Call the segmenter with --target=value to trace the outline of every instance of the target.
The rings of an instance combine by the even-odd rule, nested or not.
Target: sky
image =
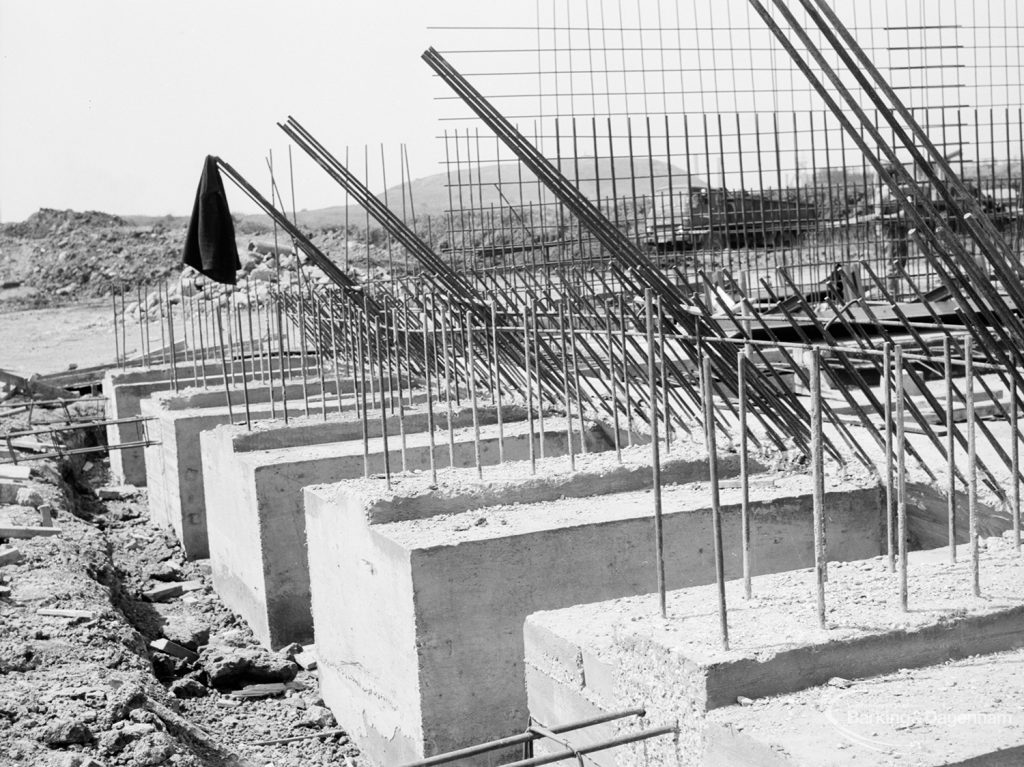
[[[119,214],[180,215],[189,213],[205,154],[219,154],[258,187],[268,184],[267,151],[273,149],[276,173],[287,170],[287,139],[275,124],[292,114],[338,155],[347,147],[380,146],[393,155],[406,143],[413,178],[441,171],[438,113],[450,107],[434,100],[445,88],[418,57],[445,32],[428,30],[429,25],[534,21],[534,3],[500,4],[485,0],[293,0],[0,0],[0,222],[21,221],[40,207],[97,210]],[[298,209],[342,204],[344,193],[304,157],[294,159]],[[239,195],[228,194],[241,213],[254,209]]]
[[[412,178],[443,172],[446,146],[438,137],[461,124],[440,118],[468,113],[419,57],[429,45],[449,52],[452,63],[514,120],[522,114],[614,114],[640,119],[640,114],[690,114],[694,131],[701,113],[774,112],[809,108],[808,87],[743,0],[405,0],[0,0],[0,221],[21,221],[40,207],[152,215],[189,214],[205,155],[220,155],[266,194],[270,182],[265,159],[271,149],[287,205],[288,140],[275,124],[291,114],[341,159],[351,147],[350,168],[376,192],[382,191],[381,145],[388,158],[388,187],[396,184],[400,146],[406,145]],[[938,76],[967,85],[954,98],[974,107],[1020,105],[1020,11],[1003,0],[978,0],[966,17],[958,0],[935,0],[936,19],[953,20],[966,46],[945,69],[927,69],[928,89],[904,94],[946,99],[947,90],[935,90]],[[838,6],[856,28],[873,29],[876,39],[862,38],[881,64],[934,62],[931,54],[947,56],[943,30],[928,33],[929,50],[906,62],[888,48],[904,49],[925,32],[891,32],[888,25],[917,24],[918,0],[846,0]],[[345,193],[305,156],[294,157],[297,209],[344,205]],[[783,135],[779,162],[791,174],[808,162],[806,143],[799,147]],[[722,149],[722,178],[733,185],[750,182],[738,175],[739,140]],[[229,186],[229,200],[235,212],[254,212],[252,204]],[[565,96],[604,88],[618,95],[592,99]],[[609,31],[572,37],[567,27],[591,26]],[[516,27],[520,30],[436,29],[453,25]],[[494,57],[494,48],[520,49],[520,56]],[[697,156],[696,171],[710,173],[713,164]],[[851,159],[820,156],[817,164],[846,163]],[[522,94],[541,94],[539,106],[522,99]],[[624,73],[603,78],[590,73],[611,69]],[[363,147],[368,147],[370,174],[363,171]],[[901,67],[922,82],[921,67]],[[567,60],[565,49],[584,51]]]

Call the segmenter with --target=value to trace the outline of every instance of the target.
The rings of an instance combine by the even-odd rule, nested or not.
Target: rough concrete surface
[[[959,564],[948,565],[945,552],[917,552],[909,558],[909,613],[899,608],[896,580],[882,558],[829,565],[826,589],[826,629],[818,628],[813,573],[805,570],[754,578],[752,600],[743,599],[741,582],[729,581],[727,589],[730,650],[722,648],[716,592],[712,585],[670,592],[667,619],[661,619],[652,595],[531,615],[525,629],[530,713],[545,721],[571,720],[580,706],[607,711],[634,705],[646,706],[648,723],[676,723],[680,729],[677,739],[623,749],[603,764],[701,764],[706,711],[735,704],[740,696],[751,699],[792,692],[827,683],[831,678],[860,679],[983,653],[1003,651],[1024,646],[1024,563],[1006,539],[990,538],[981,561],[982,598],[972,596],[967,547],[961,547]]]
[[[374,501],[391,506],[397,493],[386,494],[358,479],[348,487],[308,488],[306,506],[314,612],[326,701],[370,755],[384,764],[454,749],[517,729],[527,713],[523,683],[522,621],[533,611],[649,592],[655,584],[651,493],[645,490],[590,497],[561,497],[554,482],[548,486],[552,500],[447,513],[430,503],[419,508],[422,518],[378,523]],[[806,477],[788,477],[781,488],[767,482],[752,490],[756,572],[807,566],[811,553],[810,484]],[[666,557],[669,583],[676,587],[713,579],[708,485],[692,484],[664,488]],[[842,487],[827,496],[833,556],[872,556],[881,550],[881,518],[878,488]],[[724,497],[730,570],[737,568],[738,491],[727,491]],[[407,596],[384,612],[373,607],[395,590]],[[396,669],[417,673],[418,686],[398,684]],[[455,483],[476,500],[488,497],[464,478]],[[361,615],[359,629],[345,625],[344,615]],[[398,645],[388,637],[406,635],[412,625],[410,641]],[[390,642],[390,655],[378,656],[381,642]],[[575,484],[572,475],[561,476],[567,487]],[[405,583],[388,584],[396,576]],[[370,621],[361,617],[377,610]]]
[[[1015,767],[1024,763],[1024,650],[1014,650],[916,669],[900,671],[854,682],[827,684],[788,695],[754,701],[750,706],[731,706],[710,713],[703,760],[706,767],[841,767],[869,764],[932,767],[965,764],[990,767]]]
[[[157,366],[107,370],[103,378],[102,389],[107,399],[107,419],[114,420],[135,417],[141,414],[140,400],[157,392],[192,389],[199,387],[223,387],[222,365],[218,362],[206,361],[201,365],[182,359],[174,369],[174,379],[170,366]],[[144,486],[146,482],[143,447],[111,451],[110,456],[112,478],[118,483]],[[107,425],[108,444],[113,445],[140,441],[140,427],[131,423]],[[302,359],[289,357],[289,371],[292,376],[301,375]],[[255,390],[264,385],[249,373],[249,385]],[[279,362],[275,355],[271,362],[276,366]],[[235,377],[234,383],[240,386],[241,378]],[[308,376],[315,374],[306,367]]]
[[[245,411],[240,405],[231,411],[223,404],[226,393],[207,390],[190,390],[182,393],[160,392],[141,402],[142,415],[154,417],[149,423],[150,436],[158,442],[145,448],[146,470],[150,501],[150,514],[157,523],[172,527],[190,558],[208,557],[208,547],[203,489],[203,471],[199,433],[216,426],[244,419]],[[271,416],[270,404],[250,400],[249,414],[254,419],[265,419]],[[289,400],[289,413],[295,417],[306,412],[305,404],[300,400]],[[323,403],[310,403],[309,412],[319,413]],[[242,390],[232,390],[232,399],[243,396]],[[278,402],[275,413],[282,414],[282,405]],[[328,400],[328,410],[334,406]]]
[[[203,434],[203,463],[219,477],[217,482],[206,483],[205,492],[211,564],[218,593],[249,623],[259,640],[274,649],[290,642],[309,642],[313,636],[305,530],[301,489],[306,485],[363,476],[364,468],[363,440],[353,438],[351,426],[361,428],[359,421],[351,418],[349,423],[334,423],[331,429],[304,428],[308,442],[302,446],[234,453],[230,426]],[[453,414],[454,451],[450,453],[446,432],[435,432],[434,461],[444,468],[452,455],[459,466],[474,465],[476,454],[473,429],[465,429],[473,414],[463,409]],[[407,431],[404,452],[397,434],[387,440],[392,471],[399,471],[404,460],[409,471],[429,468],[429,433]],[[479,412],[481,462],[488,467],[497,461],[499,436],[494,408]],[[521,459],[528,450],[528,427],[524,421],[508,420],[502,430],[506,460]],[[366,445],[369,471],[383,472],[383,439],[374,437]],[[314,444],[308,434],[340,434],[347,440]],[[552,448],[565,452],[565,432],[546,435]],[[271,433],[283,441],[283,429]],[[417,419],[411,419],[410,428],[417,426]]]

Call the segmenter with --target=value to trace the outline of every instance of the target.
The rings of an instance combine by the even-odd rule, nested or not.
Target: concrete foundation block
[[[375,763],[388,764],[421,758],[522,730],[527,721],[522,623],[534,611],[647,593],[655,588],[651,492],[639,490],[602,496],[582,496],[581,475],[600,488],[599,477],[615,475],[605,455],[579,461],[579,472],[532,486],[525,498],[547,496],[545,500],[519,504],[515,484],[492,480],[461,488],[463,497],[450,508],[438,504],[437,490],[398,497],[404,488],[372,494],[365,480],[306,490],[306,518],[313,607],[324,697],[340,722]],[[785,490],[762,488],[752,493],[755,572],[769,572],[807,566],[812,561],[811,482],[793,479]],[[667,577],[672,588],[713,580],[708,486],[691,484],[663,488]],[[881,496],[877,487],[852,487],[828,494],[829,556],[857,558],[879,554],[882,544]],[[739,570],[739,493],[723,492],[728,571],[734,574]],[[571,666],[591,669],[595,683],[610,685],[611,670],[602,658],[575,659]],[[690,457],[691,472],[706,471],[706,459]],[[477,758],[476,764],[499,763],[500,755]],[[482,499],[502,499],[503,505],[479,505]],[[628,478],[638,462],[621,470]]]
[[[784,703],[786,696],[823,685],[837,694],[850,686],[828,687],[830,679],[856,680],[944,663],[954,659],[1024,647],[1024,594],[1020,589],[1024,566],[1008,540],[990,539],[982,566],[985,596],[970,597],[967,550],[955,568],[945,563],[946,552],[914,552],[910,558],[910,612],[902,612],[884,558],[830,564],[826,593],[826,629],[817,626],[814,575],[809,569],[754,578],[752,600],[743,599],[741,581],[726,583],[730,649],[723,650],[714,584],[670,592],[667,619],[661,619],[655,597],[645,596],[537,613],[527,619],[524,632],[530,714],[549,724],[573,720],[582,711],[606,713],[636,706],[646,709],[645,720],[607,724],[568,738],[575,747],[644,727],[675,724],[679,734],[593,755],[594,762],[610,767],[757,764],[780,765],[847,764],[837,736],[810,761],[786,761],[786,750],[740,748],[756,718],[737,702],[740,697],[777,712],[780,720],[801,709]],[[604,667],[594,678],[586,672],[585,657],[592,657]],[[751,752],[762,758],[773,751],[780,761],[744,761]],[[804,728],[793,742],[825,735]],[[735,737],[722,730],[735,721],[745,733]],[[759,729],[766,738],[773,729],[770,722]],[[777,707],[772,696],[784,696]]]
[[[224,602],[247,621],[262,644],[275,649],[292,641],[307,642],[313,638],[302,489],[306,485],[364,476],[362,422],[352,411],[340,418],[332,415],[330,420],[299,419],[286,426],[278,422],[263,424],[255,433],[236,426],[222,426],[201,434],[202,464],[217,475],[217,482],[205,483],[205,503],[210,556],[215,587]],[[406,466],[413,472],[430,468],[426,408],[417,408],[405,412]],[[505,460],[523,459],[528,453],[527,427],[521,408],[503,408]],[[461,407],[453,412],[452,425],[456,429],[454,457],[458,466],[475,465],[471,409]],[[481,427],[481,459],[484,466],[496,463],[498,454],[497,410],[490,407],[477,409]],[[384,471],[380,420],[370,420],[366,425],[370,440],[366,449],[371,473]],[[402,470],[402,454],[397,415],[388,419],[390,465],[393,473]],[[447,431],[434,432],[434,458],[438,468],[448,467],[449,449]],[[565,452],[565,432],[547,434],[548,446],[556,452]],[[447,412],[434,412],[435,427],[447,430]],[[607,446],[591,443],[590,448]]]
[[[706,767],[814,767],[824,764],[847,767],[884,762],[939,767],[954,765],[1024,765],[1024,678],[1024,649],[978,656],[919,669],[911,674],[901,671],[872,678],[868,683],[843,686],[824,685],[755,702],[747,707],[732,706],[709,712],[700,764]],[[998,704],[989,704],[998,689]]]
[[[232,411],[225,406],[226,392],[200,389],[180,392],[160,392],[140,401],[141,415],[153,417],[148,423],[149,437],[158,443],[144,449],[150,514],[154,522],[173,528],[189,558],[208,557],[208,549],[200,440],[200,432],[245,418],[244,393],[241,389],[231,389]],[[256,421],[271,418],[270,387],[249,387],[249,416]],[[297,417],[305,413],[301,384],[288,384],[289,417]],[[325,406],[322,400],[310,402],[310,413],[319,415]],[[319,384],[310,384],[305,388],[313,394],[319,394]],[[273,411],[279,416],[283,415],[283,404],[278,400]],[[328,398],[326,406],[329,413],[335,409],[334,401]],[[333,390],[334,382],[328,382],[328,391]],[[281,395],[276,386],[275,401]]]
[[[107,418],[111,420],[135,417],[141,414],[140,401],[157,392],[188,389],[198,387],[222,387],[224,382],[221,363],[206,362],[201,368],[189,362],[181,362],[175,367],[173,380],[171,368],[167,366],[108,370],[103,377],[102,390],[107,399]],[[119,484],[146,486],[144,449],[139,447],[110,451],[110,467],[113,480]],[[106,429],[108,445],[115,445],[141,441],[146,427],[129,423],[108,425]],[[288,360],[287,368],[292,375],[302,374],[302,358],[295,357]],[[277,372],[280,362],[275,356],[270,362]],[[252,386],[260,386],[249,375]],[[307,375],[312,374],[307,363]]]

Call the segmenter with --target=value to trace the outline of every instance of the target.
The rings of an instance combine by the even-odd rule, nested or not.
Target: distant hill
[[[516,163],[502,163],[464,170],[461,180],[455,178],[450,189],[448,173],[439,173],[417,179],[408,184],[389,187],[386,196],[389,207],[401,216],[404,196],[406,216],[442,215],[446,210],[528,205],[543,200],[550,202],[554,199],[546,188],[542,188],[534,175]],[[629,158],[619,158],[613,164],[607,159],[580,158],[577,168],[573,162],[564,162],[562,171],[572,181],[578,172],[580,190],[591,199],[612,197],[614,175],[617,197],[632,196],[634,175],[637,195],[650,194],[653,185],[654,192],[666,190],[670,187],[670,166],[662,161],[649,162],[644,158],[634,159],[631,170]],[[302,210],[297,213],[300,228],[314,230],[345,226],[346,206],[333,206],[314,210]],[[671,186],[675,189],[706,185],[706,181],[672,165],[671,170]],[[349,224],[359,226],[366,220],[365,211],[356,204],[348,207]],[[270,218],[264,214],[251,214],[242,217],[246,222],[270,226]],[[384,200],[386,195],[380,193],[379,199]]]

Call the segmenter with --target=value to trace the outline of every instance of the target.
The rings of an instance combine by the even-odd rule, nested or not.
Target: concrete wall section
[[[150,423],[150,429],[160,442],[145,449],[145,456],[150,513],[154,521],[172,527],[189,558],[200,558],[208,556],[203,473],[199,433],[231,421],[231,414],[227,407],[181,408],[179,399],[185,397],[192,401],[206,401],[206,392],[200,394],[176,395],[169,393],[161,393],[141,402],[142,414],[154,418]],[[250,416],[254,419],[266,419],[272,415],[268,403],[250,404]],[[290,403],[289,414],[295,418],[306,411],[304,405],[300,402]],[[244,418],[244,412],[237,408],[232,412],[235,419]],[[310,413],[320,413],[319,406],[310,404]],[[280,416],[283,410],[279,403],[275,412]]]
[[[340,722],[364,750],[371,750],[378,764],[397,764],[415,759],[421,753],[418,746],[422,739],[419,711],[419,680],[417,671],[416,626],[409,618],[413,613],[413,584],[408,551],[375,533],[374,529],[366,525],[360,504],[348,505],[344,499],[307,491],[305,503],[305,522],[309,544],[309,564],[316,577],[312,579],[312,601],[318,640],[331,648],[325,655],[318,644],[321,693]]]
[[[650,488],[653,483],[649,448],[635,447],[622,450],[620,462],[612,451],[604,451],[575,456],[575,469],[564,459],[538,459],[534,468],[529,462],[505,463],[499,470],[488,472],[483,483],[471,470],[446,472],[444,483],[435,487],[428,474],[403,476],[391,491],[379,480],[353,481],[350,489],[363,499],[368,520],[373,523],[396,522],[513,503],[536,503],[566,497],[592,496]],[[707,454],[702,446],[676,443],[671,454],[663,457],[661,465],[662,482],[666,484],[706,480],[708,476]],[[720,453],[718,461],[719,476],[723,478],[734,476],[738,471],[738,459],[734,453]],[[751,461],[751,472],[758,472],[764,469]]]
[[[410,729],[402,736],[416,743],[416,757],[447,751],[521,729],[526,720],[527,703],[524,685],[522,622],[534,611],[650,592],[655,588],[651,495],[647,490],[605,496],[568,498],[529,504],[514,504],[396,522],[369,524],[369,529],[409,553],[413,614],[393,615],[400,625],[415,624],[421,739]],[[786,489],[763,487],[752,492],[754,567],[760,573],[809,565],[812,551],[810,483]],[[707,485],[666,486],[664,494],[667,575],[671,586],[710,582],[713,572]],[[881,550],[881,499],[877,488],[850,488],[828,494],[829,545],[832,557],[876,556]],[[379,702],[339,678],[325,665],[322,678],[334,692],[327,699],[343,726],[373,730]],[[388,677],[388,665],[374,667],[369,646],[338,646],[332,636],[321,632],[317,601],[313,601],[320,657],[360,663],[362,673]],[[739,514],[736,493],[723,492],[729,570],[738,571]],[[336,485],[331,492],[338,507],[351,514],[361,510],[365,523],[375,517],[363,498]],[[371,552],[333,563],[356,588],[373,561]],[[353,698],[361,699],[363,713],[358,723],[345,720]],[[378,763],[387,763],[386,755],[373,750],[373,734],[360,746]],[[306,495],[319,497],[321,514],[329,496],[313,488]],[[312,581],[318,583],[317,560],[311,555]],[[310,551],[324,544],[309,535]],[[477,764],[494,762],[482,757]]]
[[[727,582],[730,650],[722,649],[715,585],[701,586],[669,592],[667,621],[650,597],[622,599],[533,614],[524,628],[530,714],[549,722],[566,721],[583,708],[605,712],[636,706],[646,708],[648,725],[677,724],[678,736],[596,758],[600,765],[702,765],[708,712],[736,708],[738,696],[761,699],[826,684],[833,676],[853,680],[1024,646],[1024,595],[1019,591],[1024,565],[1009,540],[990,539],[982,566],[985,596],[975,599],[964,586],[970,563],[948,566],[944,552],[915,552],[910,555],[910,612],[903,612],[895,596],[893,578],[882,558],[830,565],[826,593],[826,628],[819,628],[816,615],[814,574],[808,570],[761,576],[753,581],[754,600],[742,599],[742,582]],[[600,737],[613,736],[613,728],[605,727]]]
[[[196,375],[191,363],[178,365],[175,371],[175,383],[171,379],[171,369],[167,367],[153,367],[108,370],[104,376],[102,389],[107,399],[107,417],[112,420],[135,417],[141,414],[140,401],[156,392],[171,391],[176,386],[178,390],[203,386],[223,386],[220,363],[206,362],[205,367],[205,377]],[[121,450],[112,450],[110,454],[111,472],[116,483],[142,486],[146,485],[144,450],[140,447]],[[134,424],[119,424],[107,426],[107,443],[112,445],[140,441],[139,427]],[[301,370],[301,360],[297,356],[288,362],[293,373]],[[351,388],[342,382],[343,392]],[[260,386],[259,382],[252,382],[254,388]]]
[[[294,641],[311,641],[313,629],[309,595],[310,585],[301,489],[308,485],[360,477],[364,474],[363,442],[355,440],[281,449],[230,454],[228,431],[216,430],[222,434],[204,434],[204,463],[217,469],[218,483],[208,483],[207,500],[210,555],[215,587],[225,602],[248,621],[259,640],[273,649]],[[529,426],[524,421],[511,421],[503,426],[505,460],[521,460],[529,453]],[[417,431],[406,435],[405,463],[411,472],[429,469],[429,434]],[[477,454],[471,428],[455,431],[454,455],[457,466],[473,466]],[[481,427],[480,455],[483,465],[490,466],[498,461],[498,429],[494,424]],[[368,442],[369,472],[384,472],[383,440],[376,438]],[[553,455],[566,452],[567,438],[556,419],[546,440]],[[448,466],[449,446],[444,432],[437,432],[435,437],[434,458],[438,467]],[[395,472],[403,465],[399,438],[389,438],[389,459]],[[256,548],[240,547],[235,543],[239,526],[247,528],[247,537],[259,543]],[[457,413],[453,423],[471,420],[471,414]],[[491,421],[496,414],[492,411],[484,414]]]

